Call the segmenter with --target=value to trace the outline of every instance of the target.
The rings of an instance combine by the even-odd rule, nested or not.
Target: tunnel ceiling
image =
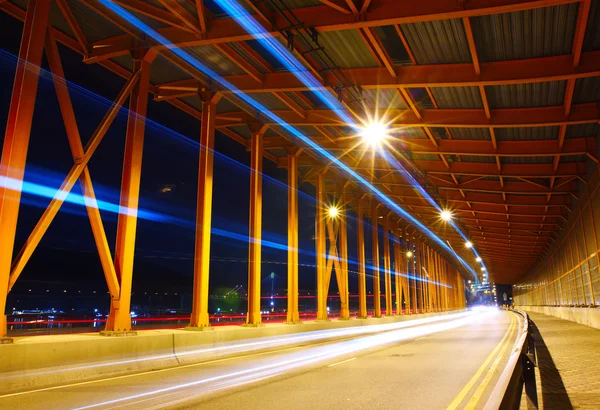
[[[585,184],[586,163],[597,163],[596,139],[600,132],[598,102],[600,98],[600,2],[556,0],[548,1],[525,1],[507,0],[402,2],[397,0],[273,0],[244,3],[247,10],[268,30],[286,44],[314,76],[359,119],[380,110],[395,128],[394,150],[416,168],[415,174],[441,207],[451,209],[486,264],[492,281],[511,284],[531,269],[558,236],[573,209],[580,184]],[[351,131],[301,83],[212,1],[192,0],[114,0],[178,46],[182,48],[340,158],[449,243],[469,263],[475,257],[463,247],[464,240],[451,228],[443,228],[437,212],[398,170],[380,158],[374,160],[350,144]],[[51,22],[58,41],[83,55],[86,64],[98,64],[125,78],[132,70],[131,48],[147,46],[145,34],[94,0],[58,0],[52,4]],[[151,81],[155,100],[165,101],[200,119],[201,102],[199,91],[215,85],[194,68],[163,47],[152,66]],[[256,121],[257,113],[229,92],[217,104],[217,129],[242,144],[249,146],[248,122]],[[296,148],[295,142],[275,125],[264,136],[265,157],[285,168],[288,153]],[[313,181],[317,171],[327,165],[306,148],[299,159],[301,179]],[[3,11],[23,21],[27,1],[13,0],[0,2]],[[311,44],[299,33],[313,33]]]

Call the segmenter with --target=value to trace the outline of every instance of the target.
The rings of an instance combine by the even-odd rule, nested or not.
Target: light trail
[[[329,91],[323,90],[323,86],[305,66],[286,48],[275,38],[245,9],[235,0],[214,0],[218,5],[235,20],[280,62],[320,100],[334,112],[344,123],[352,128],[358,135],[362,132],[367,124],[359,125],[336,98],[335,99]],[[394,157],[387,153],[379,146],[378,152],[385,160],[396,168],[427,201],[432,206],[441,213],[443,209],[401,163]],[[465,241],[470,240],[453,221],[448,221]],[[403,154],[396,149],[390,146],[397,155],[404,158]],[[470,270],[470,267],[463,262],[463,266]],[[474,254],[479,257],[476,251],[472,249]],[[451,252],[458,257],[455,251]],[[369,119],[373,121],[378,119]],[[471,272],[476,276],[475,272]]]
[[[234,354],[248,353],[262,349],[279,348],[301,343],[326,341],[326,340],[369,335],[411,328],[417,326],[426,325],[473,316],[473,312],[462,312],[460,313],[416,319],[393,323],[374,325],[359,326],[347,328],[312,331],[299,334],[283,335],[260,338],[251,341],[235,342],[226,342],[214,347],[194,349],[174,353],[155,355],[140,358],[114,361],[80,366],[67,366],[69,368],[29,373],[30,376],[37,377],[52,374],[58,374],[68,371],[79,371],[138,363],[172,359],[200,360]],[[21,375],[2,375],[0,380],[4,380],[22,377]],[[24,392],[21,394],[27,394],[32,392]]]
[[[477,273],[440,238],[428,228],[366,179],[329,152],[306,136],[297,129],[284,121],[262,104],[240,90],[213,70],[182,49],[168,46],[171,44],[168,39],[163,36],[122,7],[109,0],[97,0],[103,5],[126,20],[156,42],[169,48],[171,52],[183,59],[196,69],[222,86],[234,92],[238,98],[254,108],[259,112],[284,129],[291,135],[312,149],[321,156],[342,170],[395,212],[399,216],[408,221],[444,249],[454,254],[471,273],[476,279]]]
[[[470,324],[474,322],[486,319],[495,312],[474,314],[441,323],[428,324],[421,326],[395,330],[380,334],[357,338],[306,349],[298,352],[286,353],[265,359],[263,364],[249,366],[239,365],[235,368],[222,373],[189,382],[176,384],[166,387],[151,390],[140,393],[79,407],[77,409],[85,409],[109,406],[133,404],[128,402],[153,398],[157,400],[168,398],[171,393],[187,389],[186,396],[189,400],[190,395],[212,392],[213,387],[210,383],[217,383],[215,388],[234,387],[241,383],[253,383],[266,378],[303,369],[349,355],[359,354],[368,350],[453,329]],[[156,406],[172,404],[168,403],[155,403]]]

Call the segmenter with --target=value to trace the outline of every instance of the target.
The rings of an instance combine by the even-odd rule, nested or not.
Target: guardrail
[[[536,364],[534,340],[530,333],[530,321],[528,315],[522,310],[511,310],[523,316],[524,320],[520,336],[509,358],[506,366],[499,378],[494,389],[485,405],[484,410],[509,409],[519,409],[524,386],[526,392],[528,404],[528,408],[538,408],[538,404],[534,369]]]

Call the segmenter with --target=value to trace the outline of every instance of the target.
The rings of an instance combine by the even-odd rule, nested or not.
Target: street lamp
[[[329,217],[333,219],[337,218],[339,214],[339,210],[338,208],[334,206],[330,206],[328,209],[328,213]]]
[[[473,243],[471,241],[467,241],[465,242],[465,246],[468,250],[469,249],[473,247]]]
[[[378,146],[388,135],[388,129],[386,125],[382,123],[378,122],[372,122],[362,129],[360,135],[367,144],[373,147]]]
[[[448,222],[449,221],[452,219],[452,214],[451,212],[447,210],[443,210],[440,214],[440,218],[444,221]]]
[[[409,251],[406,252],[406,256],[409,258],[412,258],[413,254],[413,252],[409,250]]]

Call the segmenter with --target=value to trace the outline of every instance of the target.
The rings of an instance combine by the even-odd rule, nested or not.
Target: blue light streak
[[[320,155],[344,171],[363,186],[381,201],[386,204],[400,216],[417,227],[440,246],[455,255],[458,260],[477,278],[477,275],[446,243],[415,218],[397,204],[376,187],[333,155],[272,112],[263,105],[240,90],[209,67],[203,64],[181,48],[170,47],[170,51],[204,74],[224,87],[236,93],[237,97],[263,114]],[[98,0],[105,6],[132,24],[158,43],[167,46],[171,45],[170,41],[122,7],[109,0]]]
[[[342,121],[352,128],[359,134],[362,128],[356,122],[347,112],[337,99],[333,98],[330,92],[324,91],[322,85],[296,58],[235,0],[214,0],[220,7],[234,19],[268,51],[278,60],[297,78],[306,86],[327,106],[340,117]],[[438,212],[442,212],[442,208],[416,180],[397,159],[387,153],[381,148],[377,150],[383,158],[397,169],[411,184]],[[462,232],[454,222],[450,221],[452,226],[464,240],[468,240],[467,236]],[[473,270],[459,257],[460,263],[477,276]],[[473,250],[476,256],[480,255]],[[456,257],[456,252],[452,251]]]

